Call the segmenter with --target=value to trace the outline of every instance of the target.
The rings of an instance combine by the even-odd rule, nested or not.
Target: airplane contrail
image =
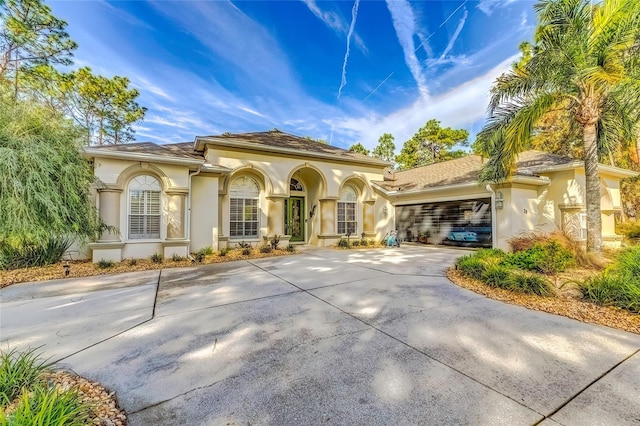
[[[338,92],[337,99],[339,99],[341,95],[342,90],[346,84],[346,68],[349,55],[350,51],[350,43],[351,39],[354,29],[357,17],[359,4],[360,0],[356,0],[352,9],[352,19],[347,36],[347,43],[345,55],[343,63],[341,83]]]

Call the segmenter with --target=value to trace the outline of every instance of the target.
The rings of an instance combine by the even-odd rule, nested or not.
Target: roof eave
[[[584,161],[577,160],[569,163],[551,166],[545,166],[537,168],[533,167],[528,170],[534,170],[538,173],[543,173],[556,172],[579,169],[584,169]],[[599,162],[598,166],[599,170],[618,177],[635,177],[640,175],[640,173],[630,170],[608,165]]]
[[[245,150],[267,152],[274,152],[292,155],[301,155],[314,158],[328,159],[338,161],[360,164],[365,164],[384,168],[394,165],[392,163],[376,159],[340,157],[335,155],[329,154],[318,153],[310,151],[304,151],[286,148],[253,144],[250,146],[213,137],[196,137],[193,148],[197,151],[204,151],[205,145],[210,144],[218,146],[234,148]]]

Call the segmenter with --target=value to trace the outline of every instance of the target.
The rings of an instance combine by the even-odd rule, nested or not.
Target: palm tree
[[[492,87],[488,122],[478,137],[478,149],[490,157],[481,176],[481,180],[498,182],[504,180],[513,171],[516,155],[527,147],[537,121],[547,113],[561,107],[568,108],[570,119],[582,136],[586,183],[587,235],[587,252],[601,253],[602,242],[602,225],[600,208],[599,153],[609,152],[610,148],[634,138],[634,129],[639,120],[640,98],[639,58],[637,51],[640,22],[640,2],[636,0],[604,0],[595,4],[588,0],[541,0],[534,6],[539,18],[539,24],[529,58],[498,78]]]

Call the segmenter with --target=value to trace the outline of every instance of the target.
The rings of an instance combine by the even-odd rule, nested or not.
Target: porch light
[[[495,205],[496,209],[503,209],[504,207],[504,196],[502,192],[497,190],[495,200]]]
[[[311,209],[309,213],[310,218],[313,218],[314,217],[317,205],[314,204]]]
[[[65,277],[68,277],[70,273],[70,265],[68,261],[65,261],[63,264],[63,268]]]

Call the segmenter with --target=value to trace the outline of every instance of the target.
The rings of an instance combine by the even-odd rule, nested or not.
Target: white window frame
[[[230,239],[236,240],[249,239],[255,239],[259,238],[260,224],[260,209],[259,205],[260,193],[260,186],[255,178],[248,176],[243,176],[233,180],[230,186],[229,195],[229,233]]]
[[[161,238],[162,211],[162,190],[159,179],[151,175],[138,175],[129,182],[128,189],[127,226],[129,240],[153,240]],[[137,225],[133,226],[135,218],[137,218]],[[135,227],[139,232],[133,233]],[[137,197],[134,202],[134,193]]]
[[[338,235],[345,235],[351,232],[351,236],[357,234],[358,226],[358,206],[357,202],[358,198],[358,192],[352,185],[345,185],[342,189],[339,200],[337,203],[337,225],[336,229]]]
[[[587,215],[585,212],[581,212],[578,217],[579,221],[579,238],[583,240],[587,240]]]

